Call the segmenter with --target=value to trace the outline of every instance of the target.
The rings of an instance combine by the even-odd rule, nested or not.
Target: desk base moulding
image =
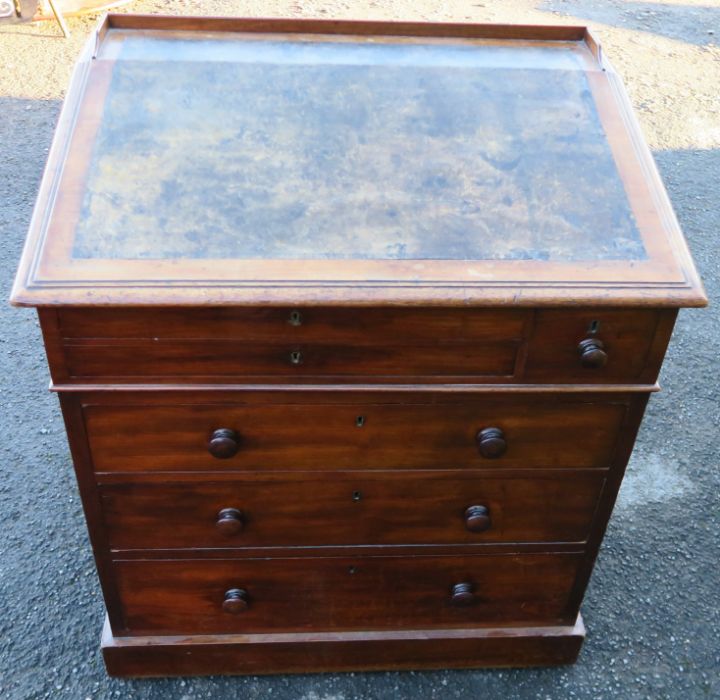
[[[582,618],[579,614],[574,625],[387,631],[229,635],[130,637],[114,637],[106,620],[102,636],[102,651],[109,675],[123,677],[246,674],[301,673],[495,667],[528,667],[572,664],[576,661],[585,636]]]

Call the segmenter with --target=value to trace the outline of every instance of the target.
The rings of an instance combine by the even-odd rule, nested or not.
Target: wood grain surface
[[[108,623],[104,628],[102,641],[103,657],[109,674],[115,676],[175,676],[221,674],[305,673],[311,668],[316,672],[450,668],[507,667],[569,664],[575,661],[585,636],[585,629],[580,615],[572,625],[479,627],[438,630],[434,629],[352,632],[318,632],[126,637],[113,636]]]
[[[656,380],[675,317],[675,311],[599,309],[587,308],[567,310],[425,309],[352,308],[342,309],[305,307],[293,308],[260,307],[256,309],[81,309],[42,310],[41,319],[48,351],[53,355],[52,372],[56,381],[224,383],[321,383],[406,381],[445,383],[553,383],[604,384],[628,382],[652,383]],[[603,367],[584,367],[578,347],[588,338],[601,342],[608,359]]]
[[[344,557],[208,560],[118,561],[114,563],[127,633],[198,634],[314,630],[312,631],[422,628],[446,628],[521,623],[569,623],[573,618],[562,617],[580,558],[576,553],[486,556]],[[248,592],[250,603],[246,611],[235,616],[222,610],[225,591],[240,587]],[[464,580],[473,584],[474,598],[472,605],[457,608],[450,603],[451,586]]]
[[[231,480],[194,482],[166,476],[162,483],[133,480],[100,487],[103,513],[111,549],[160,549],[231,548],[261,546],[294,546],[527,542],[582,542],[587,538],[606,474],[600,471],[564,472],[539,472],[531,477],[510,475],[500,477],[466,472],[386,472],[371,474],[363,472],[335,473],[318,476],[278,473],[271,478],[234,476]],[[485,506],[490,524],[483,532],[472,532],[467,528],[465,512],[471,505]],[[241,513],[241,529],[218,529],[218,513],[231,507]]]
[[[593,402],[561,397],[524,396],[507,398],[496,397],[454,404],[395,403],[225,405],[174,401],[165,405],[85,405],[84,414],[96,472],[298,470],[453,468],[536,467],[609,468],[628,405],[622,401]],[[207,443],[214,429],[234,429],[240,436],[240,449],[231,459],[217,459],[209,453]],[[492,426],[503,429],[508,450],[495,460],[481,457],[475,438],[479,430]]]

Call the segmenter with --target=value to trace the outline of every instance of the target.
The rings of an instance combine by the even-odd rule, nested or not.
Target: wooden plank
[[[462,668],[542,666],[574,663],[585,636],[585,628],[579,614],[574,624],[551,626],[478,628],[462,629],[326,633],[308,632],[284,634],[261,634],[134,637],[113,637],[109,624],[105,624],[102,639],[103,657],[109,674],[113,676],[179,676],[213,674],[249,674]]]
[[[585,26],[557,25],[443,23],[388,21],[301,19],[295,18],[243,18],[221,17],[188,17],[165,15],[120,14],[111,13],[106,16],[109,29],[209,31],[280,33],[369,35],[499,39],[557,41],[584,41],[587,35]]]

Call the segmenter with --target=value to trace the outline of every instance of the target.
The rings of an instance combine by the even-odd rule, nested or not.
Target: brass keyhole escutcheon
[[[300,312],[296,310],[294,310],[290,313],[288,321],[290,325],[295,326],[300,326],[302,323],[302,316]]]
[[[352,500],[355,502],[359,502],[362,498],[362,493],[358,490],[352,492]]]
[[[356,427],[360,428],[364,426],[366,421],[365,416],[361,415],[360,415],[356,417],[355,422]]]
[[[303,357],[301,351],[295,350],[290,352],[290,360],[291,364],[295,365],[299,365],[303,362]]]

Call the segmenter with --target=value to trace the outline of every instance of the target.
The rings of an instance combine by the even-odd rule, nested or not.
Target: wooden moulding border
[[[707,301],[670,204],[632,114],[630,104],[600,48],[585,26],[459,24],[317,20],[178,17],[110,14],[92,36],[78,65],[60,118],[12,296],[15,305],[46,306],[69,304],[92,306],[127,304],[154,306],[171,305],[325,304],[342,305],[384,303],[398,305],[556,305],[577,304],[621,306],[704,306]],[[90,67],[110,29],[225,31],[229,32],[406,37],[453,39],[568,41],[581,43],[588,50],[588,76],[608,74],[597,109],[613,116],[612,130],[631,142],[637,160],[626,174],[635,184],[645,223],[662,220],[667,238],[641,232],[651,260],[634,262],[630,280],[625,277],[625,265],[617,262],[538,265],[534,262],[477,261],[477,270],[467,261],[433,261],[433,270],[425,274],[423,261],[416,261],[418,269],[406,267],[409,261],[346,261],[346,273],[337,280],[333,271],[337,261],[301,261],[309,273],[287,277],[286,261],[266,260],[256,274],[257,260],[237,260],[225,270],[217,270],[217,261],[154,261],[148,266],[142,261],[68,260],[72,218],[52,218],[56,202],[72,209],[77,187],[68,193],[60,186],[68,171],[77,170],[88,158],[66,162],[69,151],[82,148],[90,133],[79,134],[74,128],[81,114],[92,130],[101,120],[103,91],[107,85],[111,60],[102,72]],[[625,152],[626,143],[613,139],[615,153]],[[64,234],[47,237],[50,223]],[[83,99],[87,90],[93,91],[93,100]],[[167,279],[152,278],[159,270]]]
[[[585,26],[458,23],[317,19],[303,18],[263,18],[182,16],[109,13],[97,32],[101,34],[100,41],[108,29],[186,30],[261,33],[302,33],[401,36],[494,39],[577,41],[585,41],[595,57],[599,58],[597,42],[592,38]]]
[[[96,383],[92,382],[74,383],[59,381],[49,383],[49,391],[57,393],[91,393],[112,394],[169,392],[244,393],[273,393],[286,392],[342,394],[347,392],[384,394],[391,393],[430,394],[545,394],[636,394],[655,393],[661,391],[660,384],[453,384],[397,384],[389,383],[379,384],[367,383],[347,384],[258,384],[254,383],[242,384],[223,383],[211,384],[193,384],[172,382],[164,383]]]
[[[179,636],[114,637],[106,618],[101,644],[105,663],[109,675],[126,677],[219,674],[252,674],[424,669],[442,668],[519,667],[571,664],[576,660],[585,636],[585,627],[579,614],[573,625],[455,629],[426,629],[387,631],[278,633],[268,634]]]

